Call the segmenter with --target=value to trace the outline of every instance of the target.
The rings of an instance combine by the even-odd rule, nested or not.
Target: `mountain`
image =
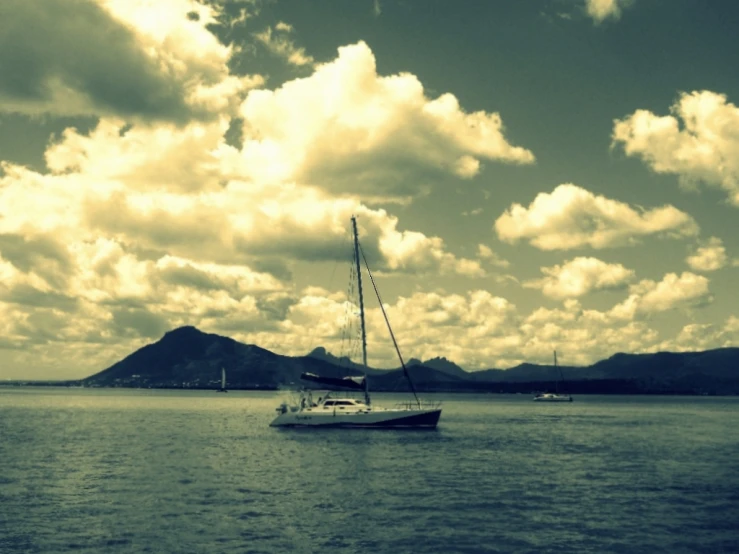
[[[471,374],[447,359],[442,357],[438,357],[423,362],[413,357],[405,363],[411,374],[411,378],[415,380],[417,374],[421,382],[436,382],[457,381],[461,379],[470,379]],[[367,367],[353,361],[346,356],[338,357],[331,354],[323,347],[318,347],[309,353],[308,357],[315,358],[342,367],[356,370],[370,376],[376,376],[381,378],[377,382],[382,384],[391,383],[396,379],[405,380],[401,368],[394,370],[384,370]],[[419,370],[411,369],[418,366],[424,368]]]
[[[470,378],[451,375],[443,371],[425,365],[416,364],[405,366],[417,390],[441,390],[458,389],[460,384],[465,388],[464,384],[468,382]],[[371,377],[368,384],[375,390],[388,391],[409,391],[410,387],[401,369],[383,371]]]
[[[413,358],[406,364],[408,368],[415,365],[420,365],[437,370],[446,374],[459,378],[463,378],[465,379],[470,377],[469,373],[459,366],[443,357],[436,357],[423,362],[417,359]]]
[[[346,358],[335,357],[320,346],[305,356],[283,356],[254,345],[244,344],[227,337],[202,332],[194,327],[187,326],[170,331],[158,341],[143,347],[104,370],[79,382],[86,386],[219,388],[221,367],[226,368],[228,388],[276,388],[306,384],[299,379],[303,371],[334,377],[341,377],[366,373],[371,391],[409,390],[401,369],[387,370],[366,368]],[[675,393],[698,394],[739,394],[739,348],[723,348],[701,352],[631,354],[619,353],[586,367],[560,366],[564,380],[559,389],[572,393]],[[422,362],[416,359],[409,360],[407,366],[417,390],[524,392],[552,388],[560,373],[553,365],[522,364],[506,370],[490,369],[477,372],[468,372],[447,359],[438,357]]]
[[[557,369],[554,365],[540,365],[528,363],[524,363],[506,370],[496,369],[488,369],[472,373],[472,378],[479,381],[500,382],[521,382],[544,381],[556,381],[559,377],[560,370],[564,376],[565,380],[587,378],[588,368],[561,366]]]
[[[346,356],[338,357],[331,354],[323,347],[317,347],[306,356],[312,358],[314,358],[341,367],[350,368],[359,371],[363,371],[364,368],[362,364],[356,363]]]
[[[85,386],[129,386],[154,387],[217,388],[220,383],[221,367],[227,371],[227,388],[277,388],[282,385],[298,383],[301,372],[311,372],[334,377],[342,377],[359,373],[315,358],[282,356],[256,346],[244,344],[220,335],[204,333],[194,327],[186,326],[168,332],[157,342],[143,347],[110,367],[81,381]]]
[[[634,380],[643,386],[656,390],[697,390],[714,393],[728,393],[733,390],[738,394],[739,372],[739,347],[717,349],[701,352],[685,352],[681,353],[661,352],[650,354],[628,354],[620,353],[590,366],[593,377],[609,379],[617,378]]]

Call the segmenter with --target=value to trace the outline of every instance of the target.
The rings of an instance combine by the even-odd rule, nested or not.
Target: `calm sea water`
[[[445,403],[437,431],[367,430],[281,430],[267,427],[281,398],[279,393],[0,388],[0,549],[1,553],[68,552],[296,553],[619,552],[739,552],[739,398],[579,396],[573,404],[537,404],[525,395],[435,395]],[[375,402],[395,403],[394,395],[376,395]]]

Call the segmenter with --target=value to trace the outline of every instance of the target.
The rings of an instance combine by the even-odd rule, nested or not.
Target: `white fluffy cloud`
[[[585,6],[587,15],[592,18],[594,22],[599,23],[610,18],[616,20],[620,18],[623,7],[627,4],[627,0],[585,0]]]
[[[222,190],[223,181],[238,175],[241,159],[237,150],[225,143],[224,134],[228,128],[228,120],[224,118],[209,123],[195,122],[179,127],[167,124],[129,126],[123,120],[104,117],[90,133],[84,135],[73,128],[68,128],[46,150],[45,157],[47,165],[53,174],[73,173],[104,184],[114,182],[128,190],[147,191],[165,190],[180,193]]]
[[[721,239],[712,236],[706,243],[698,247],[695,252],[687,257],[686,261],[692,270],[707,272],[718,270],[726,266],[728,261],[726,250]]]
[[[510,262],[502,258],[489,247],[484,244],[478,244],[478,257],[488,263],[494,266],[501,268],[507,268],[511,266]]]
[[[454,361],[467,369],[504,368],[527,362],[551,363],[552,350],[556,349],[568,365],[587,365],[618,352],[643,352],[654,351],[666,343],[649,324],[650,316],[657,312],[634,312],[628,316],[584,308],[577,299],[568,299],[557,309],[538,308],[525,317],[510,301],[483,291],[471,291],[463,295],[434,292],[419,292],[386,305],[391,324],[404,356],[422,358],[439,355]],[[290,313],[281,330],[296,338],[286,347],[282,332],[249,334],[241,338],[280,349],[288,348],[291,354],[303,354],[318,345],[324,346],[337,355],[353,353],[358,360],[359,353],[345,344],[342,351],[342,330],[348,319],[356,318],[357,307],[340,295],[330,295],[327,291],[317,290],[306,294],[290,308]],[[398,362],[383,319],[379,309],[371,305],[367,309],[369,364],[378,367],[398,367]],[[661,311],[676,306],[681,302],[671,301],[660,306]],[[731,319],[726,326],[725,337],[730,333]],[[735,332],[739,334],[739,324],[734,321]]]
[[[40,369],[35,377],[75,367],[81,376],[101,369],[177,325],[192,324],[284,353],[303,354],[320,343],[337,351],[344,318],[357,310],[340,292],[308,287],[298,291],[289,274],[313,263],[343,259],[351,252],[348,230],[349,216],[358,215],[363,247],[375,273],[483,277],[490,266],[508,266],[488,245],[479,244],[474,260],[456,256],[442,238],[411,230],[399,218],[369,202],[378,199],[405,200],[442,180],[473,178],[486,162],[533,163],[533,153],[507,143],[500,115],[490,112],[466,113],[451,93],[431,99],[413,74],[378,76],[373,54],[364,42],[342,48],[336,60],[318,66],[290,40],[292,29],[280,23],[261,42],[311,74],[273,89],[251,90],[261,79],[236,77],[227,70],[234,50],[218,42],[210,30],[223,2],[120,0],[71,1],[10,0],[11,18],[0,17],[12,31],[0,37],[0,73],[20,77],[0,81],[0,110],[26,113],[87,114],[101,116],[91,132],[69,129],[53,139],[46,152],[47,173],[3,161],[0,187],[0,368]],[[652,313],[709,301],[706,278],[687,273],[633,286],[628,300],[607,313],[584,309],[570,299],[559,309],[521,315],[512,302],[481,289],[457,295],[438,290],[401,296],[387,307],[406,356],[443,355],[469,368],[508,367],[524,360],[549,362],[553,345],[567,352],[567,363],[589,363],[616,350],[644,351],[658,342],[645,322]],[[543,249],[614,246],[651,234],[693,235],[698,228],[690,217],[669,206],[644,212],[569,185],[537,198],[528,209],[514,206],[495,225],[504,241],[527,240]],[[548,269],[546,293],[562,299],[623,284],[631,278],[629,270],[585,257]],[[369,306],[370,350],[375,365],[397,365],[380,312]],[[225,141],[236,107],[243,123],[243,143]],[[17,73],[17,52],[27,52],[26,73]],[[431,288],[431,280],[419,279],[420,287]],[[231,24],[246,22],[244,11]]]
[[[660,335],[644,321],[616,318],[607,312],[583,308],[577,299],[567,299],[562,308],[553,309],[541,308],[534,310],[523,322],[521,329],[528,359],[537,359],[547,363],[551,360],[552,350],[556,350],[564,356],[559,359],[563,363],[569,365],[586,365],[607,357],[616,352],[642,352],[651,350],[658,341]]]
[[[1,348],[15,350],[2,363],[50,370],[59,366],[45,355],[50,343],[64,350],[67,365],[91,373],[140,345],[143,337],[154,338],[173,327],[189,323],[222,333],[278,333],[290,337],[285,323],[290,307],[299,300],[289,280],[290,267],[298,261],[346,260],[351,251],[348,230],[350,215],[358,214],[366,254],[377,272],[394,273],[485,275],[478,261],[455,257],[440,238],[400,228],[398,219],[382,210],[368,208],[353,198],[338,198],[317,188],[291,183],[265,184],[237,179],[244,169],[240,152],[224,143],[225,122],[190,123],[182,127],[127,125],[118,120],[104,119],[87,135],[68,129],[47,151],[48,174],[5,162],[0,180],[0,299],[7,329]],[[107,359],[88,353],[101,343],[117,345],[106,349]],[[37,353],[29,363],[28,351]]]
[[[438,293],[416,293],[408,297],[400,297],[396,302],[385,306],[404,358],[429,356],[429,344],[434,344],[433,355],[444,356],[468,367],[475,368],[487,367],[501,357],[504,352],[514,351],[520,343],[517,331],[518,317],[516,307],[504,298],[496,297],[486,291],[478,290],[462,295]],[[312,316],[308,317],[303,303],[294,307],[291,313],[301,310],[303,326],[312,320],[333,322],[323,329],[328,333],[319,338],[315,332],[307,332],[313,343],[301,345],[302,353],[320,343],[337,353],[340,349],[341,327],[348,311],[350,318],[356,313],[356,307],[331,306],[331,302],[322,297],[310,299]],[[368,337],[368,351],[371,365],[396,368],[399,364],[382,315],[374,302],[368,301],[367,315]],[[332,314],[328,318],[322,317],[322,313]]]
[[[212,7],[195,0],[163,0],[155,2],[144,0],[5,0],[0,8],[0,18],[4,23],[4,31],[0,35],[0,74],[14,76],[0,80],[0,110],[33,114],[45,112],[64,115],[107,115],[183,122],[192,118],[207,119],[236,107],[242,92],[262,82],[260,77],[238,77],[230,74],[227,64],[232,54],[231,48],[221,44],[207,26],[216,23],[216,13]]]
[[[673,273],[666,274],[661,281],[643,280],[630,287],[630,294],[627,299],[610,310],[609,315],[615,318],[631,320],[639,316],[645,316],[674,309],[683,309],[700,307],[712,302],[713,297],[709,289],[709,280],[705,277],[688,272],[684,272],[680,275]]]
[[[660,346],[660,350],[679,351],[691,351],[730,347],[734,347],[739,339],[739,318],[730,315],[723,325],[692,323],[684,326],[676,336],[663,342]]]
[[[545,296],[558,299],[580,297],[595,291],[624,288],[634,277],[634,271],[626,268],[620,264],[610,264],[593,257],[578,257],[561,265],[540,268],[546,277],[525,283],[524,287],[540,289]]]
[[[436,174],[452,174],[462,178],[471,178],[480,171],[480,159],[517,163],[532,163],[535,157],[528,150],[510,145],[504,137],[502,121],[498,114],[483,112],[465,113],[454,96],[448,93],[432,100],[426,97],[422,85],[416,77],[406,73],[384,77],[377,74],[374,55],[364,42],[340,48],[337,59],[319,66],[311,76],[286,83],[277,90],[252,90],[241,107],[244,124],[244,155],[252,178],[262,181],[282,181],[289,180],[318,185],[336,192],[383,198],[408,197],[422,189]]]
[[[268,27],[263,31],[254,35],[257,40],[266,47],[268,51],[282,58],[291,65],[298,66],[311,66],[314,62],[313,58],[306,53],[304,48],[296,46],[290,36],[293,31],[293,27],[283,22],[279,22],[273,27]]]
[[[110,169],[111,176],[94,175],[102,160],[85,158],[83,166],[92,168],[93,174],[71,173],[44,175],[19,167],[6,165],[0,196],[6,209],[0,209],[4,216],[0,231],[53,234],[71,243],[77,240],[89,240],[100,235],[149,251],[149,256],[169,254],[197,261],[225,263],[229,260],[244,261],[277,258],[288,260],[321,261],[343,259],[348,252],[348,224],[352,214],[358,214],[365,249],[377,270],[416,273],[434,272],[479,276],[485,274],[477,261],[456,257],[448,251],[442,239],[407,230],[398,231],[398,219],[383,210],[372,210],[351,199],[336,199],[317,189],[295,185],[258,186],[232,181],[225,186],[199,191],[169,190],[171,174],[161,181],[143,165],[142,178],[149,176],[153,179],[148,190],[136,190],[126,185],[129,179],[136,180],[136,173],[115,177],[116,169]],[[196,160],[194,174],[208,165]],[[131,159],[141,159],[137,153],[130,153]],[[180,168],[184,176],[189,172],[186,166]],[[157,162],[165,168],[166,157]],[[213,179],[217,181],[218,170],[215,166]]]
[[[678,237],[692,236],[698,234],[698,226],[691,216],[669,205],[649,210],[638,210],[625,203],[594,194],[573,184],[561,184],[551,193],[539,193],[528,208],[515,203],[495,221],[495,229],[499,238],[505,242],[514,243],[520,240],[527,240],[534,246],[542,250],[565,250],[589,246],[596,249],[635,244],[641,237],[651,235]]]
[[[689,94],[682,94],[671,108],[672,115],[658,116],[647,110],[638,110],[626,118],[614,121],[613,142],[622,146],[627,155],[640,157],[654,172],[676,174],[684,187],[694,189],[700,183],[719,188],[726,192],[730,203],[739,208],[739,136],[736,131],[739,125],[739,108],[728,101],[726,96],[709,91],[695,91]]]

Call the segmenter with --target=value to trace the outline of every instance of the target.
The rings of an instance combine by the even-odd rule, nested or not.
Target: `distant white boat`
[[[573,398],[569,394],[559,393],[559,381],[565,382],[560,368],[557,363],[557,356],[555,350],[554,355],[554,367],[559,371],[558,379],[555,384],[555,393],[549,392],[539,393],[534,397],[534,401],[541,402],[572,402]]]
[[[219,390],[216,392],[223,392],[225,393],[229,391],[226,388],[226,373],[225,368],[222,368],[221,373],[221,386]]]
[[[278,414],[269,426],[280,427],[416,428],[435,429],[442,413],[438,403],[426,404],[419,400],[409,373],[404,363],[371,273],[362,252],[361,256],[372,284],[406,378],[416,402],[408,402],[392,408],[381,408],[372,404],[365,375],[340,378],[324,377],[309,373],[302,373],[301,379],[335,387],[353,390],[364,398],[355,398],[345,393],[309,390],[300,391],[295,402],[283,402],[276,410]],[[363,365],[367,367],[366,339],[359,242],[357,230],[356,219],[352,216],[352,226],[354,241],[354,257],[360,313]]]
[[[567,394],[549,393],[539,393],[534,397],[534,401],[543,402],[572,402],[573,400],[571,396]]]

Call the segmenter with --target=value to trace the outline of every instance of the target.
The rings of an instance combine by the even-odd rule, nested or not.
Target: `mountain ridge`
[[[346,357],[336,357],[323,347],[317,347],[304,356],[285,356],[254,345],[239,342],[229,337],[203,332],[191,325],[168,331],[160,340],[142,347],[105,369],[79,381],[84,386],[105,386],[215,388],[219,387],[221,366],[226,369],[228,388],[274,389],[301,385],[300,374],[305,371],[335,377],[366,374],[372,390],[394,390],[407,389],[402,368],[386,369],[366,368]],[[596,390],[624,390],[636,392],[684,392],[694,394],[739,394],[739,347],[728,347],[699,352],[663,352],[634,354],[618,353],[588,366],[560,366],[565,382],[558,385],[572,392]],[[470,373],[446,358],[436,357],[425,361],[410,359],[406,366],[419,390],[502,391],[517,392],[526,385],[532,390],[551,388],[559,379],[559,372],[553,366],[524,363],[506,370],[492,368]]]

